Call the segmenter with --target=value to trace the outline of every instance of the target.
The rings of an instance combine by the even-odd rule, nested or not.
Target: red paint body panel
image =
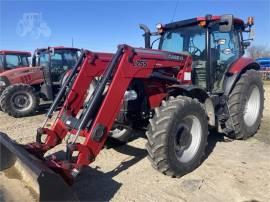
[[[11,70],[6,71],[2,73],[0,73],[0,76],[3,76],[7,78],[12,86],[12,84],[22,83],[31,85],[40,84],[44,82],[43,71],[38,67],[20,67],[22,68],[18,68]]]
[[[252,58],[246,57],[242,57],[238,59],[230,66],[230,67],[228,72],[233,74],[238,73],[243,69],[250,64],[255,62]]]

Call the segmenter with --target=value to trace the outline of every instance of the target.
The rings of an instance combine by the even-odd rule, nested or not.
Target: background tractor
[[[0,97],[6,85],[9,81],[4,77],[6,71],[13,71],[18,68],[29,67],[30,65],[29,61],[29,57],[31,57],[31,53],[30,52],[20,51],[2,50],[0,50]],[[1,111],[1,106],[0,109]]]
[[[31,53],[30,52],[20,51],[2,50],[0,50],[0,74],[5,71],[6,71],[22,67],[29,67],[30,65],[29,61],[29,57],[31,57]]]
[[[37,109],[40,102],[40,98],[46,101],[52,101],[61,86],[61,82],[65,79],[65,75],[75,64],[80,54],[80,50],[76,48],[56,47],[45,49],[37,49],[34,53],[32,59],[32,67],[27,67],[12,69],[0,74],[0,90],[1,94],[0,101],[0,105],[3,111],[14,117],[24,117],[33,114]],[[27,63],[29,65],[28,60]]]
[[[120,45],[114,55],[106,53],[96,53],[85,50],[81,55],[78,62],[65,81],[46,116],[43,126],[37,130],[36,141],[25,145],[19,145],[15,143],[5,134],[1,134],[1,171],[14,166],[23,169],[29,184],[39,195],[39,200],[75,200],[76,196],[72,195],[67,184],[71,184],[84,167],[93,162],[103,147],[112,130],[127,128],[131,131],[135,129],[144,130],[148,140],[146,147],[150,161],[155,169],[166,175],[174,177],[180,177],[192,171],[200,165],[204,159],[207,143],[208,132],[211,127],[236,139],[246,139],[256,133],[261,122],[264,100],[263,84],[258,71],[259,65],[250,58],[244,58],[244,49],[249,43],[244,40],[242,33],[250,30],[254,20],[250,17],[247,24],[231,15],[217,16],[208,15],[204,17],[199,17],[158,26],[158,31],[152,34],[146,26],[140,25],[145,31],[145,48],[134,48],[127,45]],[[66,146],[64,159],[55,155],[44,157],[47,152],[65,140]],[[51,120],[54,124],[46,125],[64,97],[66,98],[56,118]],[[158,49],[151,49],[151,34],[160,37]],[[88,100],[87,95],[89,87],[98,78],[95,89]]]

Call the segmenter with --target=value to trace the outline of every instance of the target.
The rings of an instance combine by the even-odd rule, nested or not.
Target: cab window
[[[161,49],[167,51],[174,52],[178,53],[183,51],[183,38],[180,33],[176,32],[167,32],[164,37]]]
[[[43,53],[39,55],[39,61],[38,59],[39,63],[39,66],[46,67],[49,65],[49,56],[46,52],[46,54]]]
[[[2,68],[3,70],[4,65],[3,64],[4,60],[4,56],[2,55],[0,55],[0,72]]]
[[[6,55],[6,66],[7,68],[12,69],[17,67],[21,64],[20,63],[18,55]]]
[[[232,32],[228,32],[222,33],[217,31],[212,33],[213,34],[214,44],[211,46],[219,51],[219,57],[216,59],[218,59],[220,63],[224,63],[228,64],[232,62],[237,58],[239,58],[240,50],[239,37],[237,33],[233,31]]]
[[[62,69],[63,66],[62,61],[62,55],[59,53],[54,53],[51,57],[51,68],[56,69]]]
[[[64,52],[63,57],[64,61],[62,62],[64,63],[63,66],[67,66],[68,69],[69,67],[69,69],[73,67],[74,66],[75,66],[77,59],[78,59],[77,54],[76,52]]]
[[[29,66],[28,57],[26,56],[21,56],[21,65],[24,66]]]

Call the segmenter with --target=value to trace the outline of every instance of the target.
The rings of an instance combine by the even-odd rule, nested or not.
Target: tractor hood
[[[6,78],[4,79],[8,80],[9,84],[23,83],[31,85],[38,84],[42,83],[44,81],[43,77],[43,73],[40,67],[22,67],[21,68],[17,68],[12,70],[10,70],[0,73],[0,78]]]
[[[155,58],[158,60],[170,60],[174,61],[185,62],[186,60],[190,55],[188,52],[182,52],[178,53],[165,51],[161,50],[150,49],[142,48],[135,48],[134,51],[134,53],[136,53],[141,56],[148,58]]]
[[[138,55],[146,59],[148,58],[151,59],[155,58],[158,60],[171,60],[176,61],[185,62],[187,58],[191,56],[188,52],[182,52],[178,53],[165,51],[161,50],[150,49],[144,48],[135,48],[134,47],[133,52],[135,55]],[[111,61],[111,60],[114,55],[115,54],[109,53],[103,53],[99,52],[101,53],[95,53],[98,58],[103,60],[106,61]]]

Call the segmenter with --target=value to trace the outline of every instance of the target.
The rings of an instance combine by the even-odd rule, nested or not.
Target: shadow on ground
[[[233,141],[232,139],[228,139],[228,138],[224,136],[224,134],[218,132],[213,130],[212,129],[209,133],[208,138],[208,144],[206,148],[205,155],[204,161],[205,160],[208,158],[208,157],[213,151],[215,147],[218,142],[229,142]]]
[[[114,180],[113,177],[118,175],[118,174],[132,166],[138,162],[142,159],[146,157],[147,153],[146,150],[130,146],[131,145],[125,145],[120,147],[114,148],[116,150],[121,153],[131,156],[133,156],[133,158],[127,161],[120,162],[120,163],[114,170],[107,172],[102,172],[99,167],[92,168],[90,167],[85,168],[82,172],[78,177],[73,187],[73,190],[78,197],[80,201],[109,201],[114,195],[118,191],[122,184]]]
[[[134,157],[130,160],[126,161],[120,163],[114,170],[107,172],[102,172],[99,167],[92,168],[90,167],[85,168],[82,172],[78,177],[73,187],[73,190],[78,197],[82,201],[109,201],[115,194],[120,188],[123,185],[112,178],[118,175],[118,174],[134,165],[142,159],[146,157],[147,151],[144,149],[137,148],[129,145],[125,145],[123,146],[114,148],[116,151]],[[227,140],[222,134],[215,132],[211,132],[208,138],[208,145],[206,151],[206,155],[204,160],[208,158],[208,157],[213,151],[218,141],[219,142],[226,142]]]

